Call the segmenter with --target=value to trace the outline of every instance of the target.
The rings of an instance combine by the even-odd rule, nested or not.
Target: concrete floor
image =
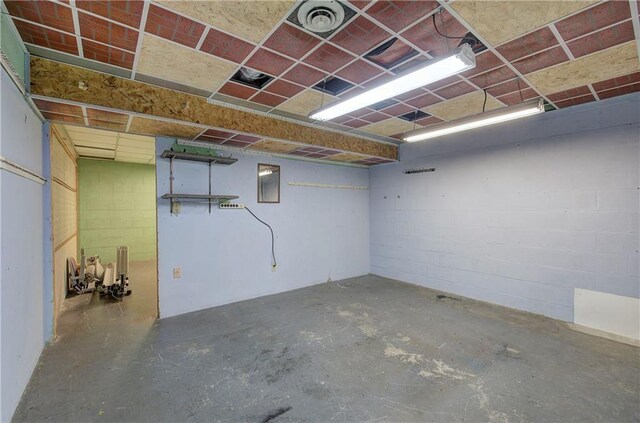
[[[16,421],[288,421],[639,421],[640,349],[569,330],[562,322],[470,300],[438,296],[439,292],[373,276],[365,276],[224,306],[158,321],[142,318],[126,302],[136,298],[136,292],[121,305],[93,309],[81,307],[64,315],[66,329],[60,341],[47,347],[15,416]]]

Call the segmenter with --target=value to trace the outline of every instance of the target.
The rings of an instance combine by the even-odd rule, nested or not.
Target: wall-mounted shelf
[[[218,195],[196,194],[184,194],[169,193],[162,195],[162,199],[177,200],[186,200],[197,201],[201,200],[212,201],[226,201],[234,199],[238,199],[239,197],[235,195]]]
[[[169,193],[162,195],[162,199],[171,201],[170,213],[174,212],[176,203],[183,201],[207,203],[209,207],[209,215],[211,212],[211,204],[218,203],[240,198],[235,195],[217,195],[211,194],[211,164],[224,165],[230,165],[237,162],[238,159],[229,157],[220,157],[194,153],[180,152],[170,150],[166,150],[161,154],[161,158],[170,159],[170,188]],[[207,163],[209,168],[209,187],[208,194],[179,194],[173,192],[173,183],[174,179],[173,172],[173,159],[180,160],[193,161]]]
[[[220,157],[205,155],[197,154],[195,153],[177,152],[169,150],[165,150],[161,155],[161,158],[175,159],[182,160],[193,161],[206,162],[211,164],[226,165],[230,165],[237,162],[238,159],[234,158],[226,157]]]

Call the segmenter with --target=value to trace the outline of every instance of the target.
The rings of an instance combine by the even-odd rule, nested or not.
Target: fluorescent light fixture
[[[261,176],[271,175],[272,174],[272,170],[268,169],[262,171],[260,171],[258,175]]]
[[[542,98],[537,98],[512,106],[478,114],[453,121],[435,125],[428,128],[411,131],[403,135],[403,140],[409,142],[415,142],[486,126],[521,118],[544,112],[544,104]]]
[[[334,103],[311,112],[309,116],[311,119],[325,121],[329,120],[348,113],[410,91],[475,67],[475,56],[470,46],[466,44],[445,57],[434,59],[402,73],[392,80],[339,103]]]

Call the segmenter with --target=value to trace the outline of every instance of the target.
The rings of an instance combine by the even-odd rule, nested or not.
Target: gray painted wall
[[[159,306],[161,318],[310,285],[369,273],[369,191],[360,190],[289,186],[289,182],[368,186],[369,170],[275,158],[267,156],[234,154],[240,161],[230,166],[213,166],[213,194],[234,194],[258,216],[273,227],[276,237],[275,245],[278,264],[276,272],[271,271],[271,240],[268,228],[259,223],[245,210],[222,210],[214,208],[209,216],[206,204],[183,204],[181,215],[170,215],[168,200],[159,200],[158,219]],[[208,189],[208,172],[206,164],[174,160],[174,193],[206,193]],[[257,163],[281,165],[281,202],[277,204],[257,204]],[[161,196],[169,191],[169,161],[157,157],[157,196]],[[174,143],[173,139],[159,138],[157,142],[157,155]],[[172,269],[179,266],[182,271],[181,279],[173,279]]]
[[[573,288],[582,288],[639,298],[638,245],[640,110],[640,95],[636,94],[546,114],[473,132],[402,146],[398,163],[371,168],[371,273],[569,321],[573,321]],[[400,170],[412,167],[437,167],[436,172],[404,176]]]
[[[0,353],[0,422],[9,421],[36,364],[44,344],[44,325],[43,243],[43,186],[34,182],[3,170],[0,173]],[[1,75],[1,104],[0,155],[37,173],[42,174],[42,124],[23,99],[21,94],[2,68]]]

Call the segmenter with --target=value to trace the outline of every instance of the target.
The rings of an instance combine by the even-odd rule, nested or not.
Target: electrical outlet
[[[176,279],[181,278],[181,268],[179,267],[174,267],[173,270],[173,278]]]
[[[220,203],[219,206],[220,209],[244,209],[245,207],[243,203],[235,203],[223,202],[225,203]]]

